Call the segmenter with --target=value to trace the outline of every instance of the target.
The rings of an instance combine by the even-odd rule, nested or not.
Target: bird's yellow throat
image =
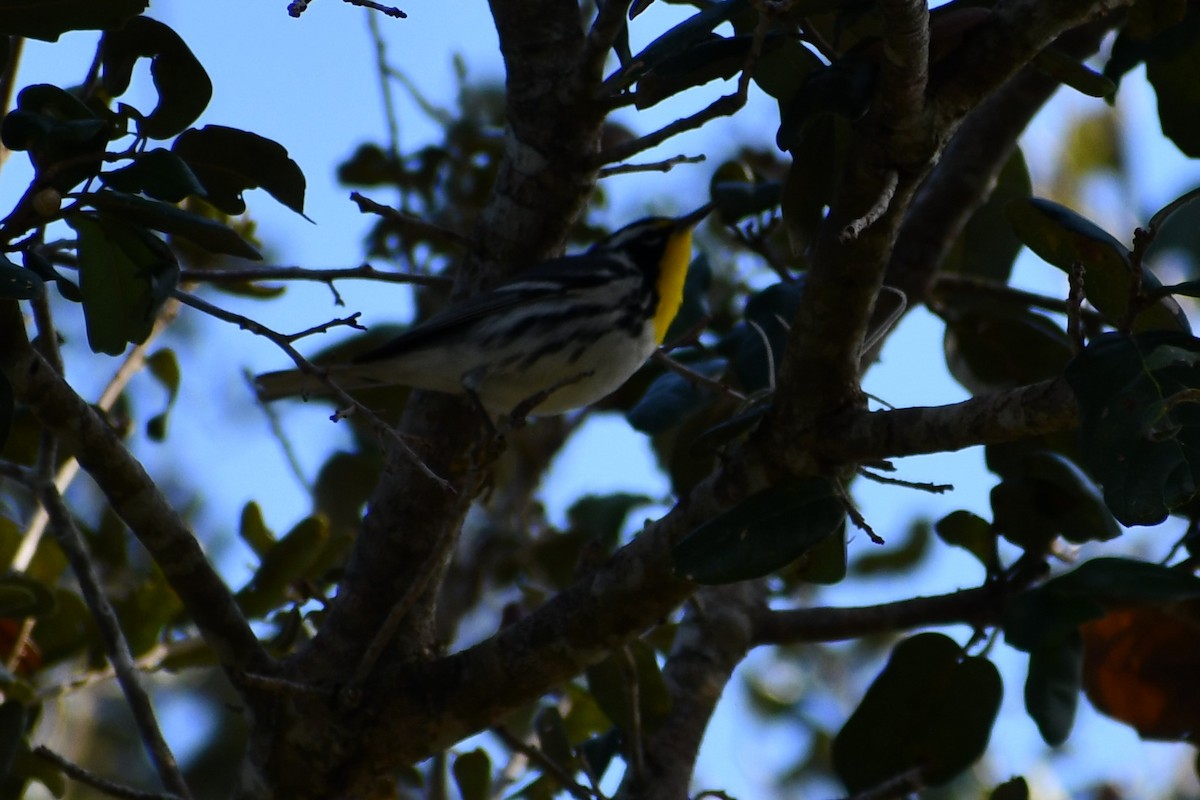
[[[659,300],[654,319],[656,344],[662,345],[668,329],[681,306],[685,281],[692,254],[692,229],[688,227],[679,231],[669,238],[660,263],[657,285]]]

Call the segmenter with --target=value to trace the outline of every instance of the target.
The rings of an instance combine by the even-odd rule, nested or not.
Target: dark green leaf
[[[652,650],[645,642],[635,639],[613,652],[609,657],[585,670],[589,690],[599,706],[618,729],[628,736],[635,731],[633,712],[635,697],[640,718],[640,730],[645,734],[653,732],[664,722],[671,706],[670,696]]]
[[[68,215],[67,221],[79,234],[80,277],[89,342],[94,351],[115,355],[122,353],[127,343],[140,343],[149,336],[158,310],[178,281],[178,266],[166,245],[143,228],[101,215],[86,213]]]
[[[0,705],[0,775],[9,775],[14,758],[25,737],[26,707],[22,704],[13,700],[9,700]]]
[[[181,377],[180,369],[174,352],[170,349],[163,349],[157,351],[147,358],[147,365],[152,375],[168,390],[168,397],[166,407],[148,423],[150,438],[155,441],[161,441],[165,438],[167,417],[177,398]]]
[[[73,30],[102,30],[119,27],[148,8],[148,0],[61,0],[0,0],[0,34],[22,36],[55,42],[61,34]]]
[[[947,322],[944,343],[948,368],[957,381],[974,394],[1010,389],[1059,376],[1074,354],[1073,345],[1063,329],[1050,318],[1022,307],[996,302],[964,304],[946,308],[945,317]]]
[[[720,219],[726,224],[733,224],[746,217],[760,214],[771,210],[779,206],[782,194],[782,183],[778,181],[765,181],[757,183],[727,182],[714,183],[710,188],[712,200]]]
[[[102,39],[100,53],[104,89],[113,97],[122,95],[129,85],[134,65],[139,58],[149,58],[151,76],[158,95],[158,104],[152,112],[140,120],[138,128],[142,135],[155,139],[166,139],[180,133],[199,117],[211,98],[212,86],[207,73],[183,40],[169,26],[148,17],[136,17],[120,28],[107,31]]]
[[[212,253],[224,253],[249,259],[260,260],[261,256],[256,249],[231,228],[215,220],[157,201],[114,191],[81,194],[79,200],[128,222],[184,238]]]
[[[826,113],[851,121],[859,120],[869,109],[875,81],[876,67],[870,61],[848,58],[834,62],[824,69],[814,69],[805,75],[805,80],[782,109],[780,126],[776,136],[776,144],[782,150],[792,150],[796,148],[806,127],[819,115]]]
[[[996,786],[990,794],[987,800],[1030,800],[1029,789],[1026,781],[1023,777],[1018,776]]]
[[[67,792],[67,779],[61,768],[56,764],[45,759],[37,756],[27,749],[21,749],[16,753],[12,763],[11,774],[24,781],[36,781],[41,784],[56,798],[63,798]]]
[[[239,529],[239,536],[250,548],[261,561],[275,545],[277,541],[275,536],[266,525],[261,508],[257,502],[249,501],[243,507],[240,518]]]
[[[1128,248],[1093,223],[1065,207],[1046,199],[1015,200],[1007,205],[1006,213],[1019,238],[1043,260],[1069,273],[1077,263],[1084,268],[1084,295],[1097,309],[1115,323],[1120,323],[1125,317],[1132,289],[1133,271]],[[1161,330],[1188,331],[1189,326],[1177,303],[1170,298],[1164,298],[1139,312],[1132,327],[1136,331]],[[1156,289],[1161,283],[1143,267],[1143,280],[1148,291]]]
[[[284,205],[298,213],[303,213],[305,178],[297,164],[289,157],[285,148],[277,143],[253,133],[228,127],[211,125],[186,131],[178,137],[171,149],[186,161],[205,188],[207,201],[228,214],[242,214],[246,208],[243,194],[244,190],[261,187]]]
[[[1012,598],[1005,608],[1003,624],[1006,642],[1029,653],[1055,643],[1073,634],[1081,623],[1104,616],[1107,607],[1147,603],[1167,603],[1200,597],[1200,578],[1181,571],[1153,563],[1117,558],[1097,558],[1086,562],[1074,570]]]
[[[239,604],[246,615],[251,618],[261,618],[285,602],[291,585],[305,576],[321,553],[329,535],[328,523],[321,516],[306,517],[280,539],[263,558],[251,581],[236,596]]]
[[[44,584],[25,575],[15,573],[0,577],[0,618],[21,619],[28,617],[42,617],[53,613],[57,607],[54,592]]]
[[[452,771],[454,779],[462,800],[488,800],[491,795],[491,764],[489,756],[483,749],[477,748],[469,752],[458,755],[453,762]]]
[[[1183,153],[1194,158],[1200,156],[1200,123],[1193,112],[1200,100],[1200,89],[1194,77],[1200,72],[1200,14],[1193,4],[1189,4],[1187,16],[1182,22],[1167,28],[1147,44],[1146,76],[1157,96],[1159,117],[1163,133],[1175,143]]]
[[[20,300],[33,299],[40,296],[44,290],[44,281],[32,271],[11,262],[7,257],[0,255],[0,297],[6,297]]]
[[[1005,216],[1004,210],[1009,202],[1030,197],[1031,181],[1022,151],[1017,147],[998,176],[996,184],[985,203],[974,212],[943,263],[943,270],[987,279],[1003,283],[1008,283],[1014,261],[1022,246]]]
[[[790,324],[797,311],[804,285],[803,279],[790,282],[774,284],[749,298],[744,313],[745,323],[736,326],[718,343],[717,350],[731,360],[737,380],[745,390],[751,392],[773,385],[775,370],[781,362],[787,342]]]
[[[11,430],[15,409],[15,398],[11,384],[4,375],[0,373],[0,451],[2,451],[7,443],[9,434]]]
[[[1048,47],[1039,52],[1033,62],[1039,70],[1085,95],[1098,98],[1111,98],[1116,92],[1116,84],[1109,78],[1096,72],[1075,58],[1053,47]]]
[[[723,0],[708,7],[662,34],[636,56],[634,60],[651,69],[664,60],[680,54],[698,42],[707,38],[717,26],[730,19],[750,4],[745,0]]]
[[[614,549],[625,521],[631,511],[652,502],[652,498],[644,495],[620,492],[607,495],[586,495],[575,501],[567,511],[567,515],[572,533],[579,533],[604,545],[608,549]]]
[[[642,396],[626,413],[626,419],[634,429],[651,435],[667,431],[683,423],[686,418],[706,405],[712,398],[712,392],[696,385],[677,372],[667,370],[651,383]],[[687,363],[687,367],[709,378],[718,378],[724,371],[727,363],[724,358]]]
[[[101,175],[105,184],[114,189],[131,194],[141,193],[169,203],[177,203],[189,196],[203,196],[204,188],[183,159],[168,149],[157,148],[135,155],[132,165]]]
[[[709,38],[693,43],[684,50],[663,59],[639,77],[635,97],[636,108],[645,109],[689,88],[702,85],[714,80],[730,78],[740,70],[753,41],[753,36],[722,37],[712,34]]]
[[[1105,501],[1119,521],[1127,525],[1154,525],[1195,497],[1200,485],[1200,406],[1191,396],[1200,386],[1200,340],[1181,334],[1161,332],[1130,337],[1110,333],[1097,338],[1068,366],[1066,376],[1081,408],[1082,451],[1088,468],[1104,489]]]
[[[785,139],[792,157],[781,200],[782,212],[793,254],[802,255],[808,252],[824,219],[824,210],[832,201],[839,183],[851,133],[847,121],[829,112],[817,115],[795,131],[780,130],[781,141]]]
[[[1073,543],[1109,540],[1121,535],[1121,531],[1094,484],[1074,463],[1059,454],[1045,451],[1035,451],[1021,455],[1017,466],[991,493],[995,530],[1017,545],[1035,552],[1043,552],[1059,534]]]
[[[780,102],[781,107],[785,107],[800,89],[810,72],[823,67],[819,58],[799,41],[792,39],[782,39],[769,49],[765,50],[754,66],[753,78],[762,90]]]
[[[1076,631],[1031,651],[1024,695],[1026,710],[1035,722],[1045,743],[1057,747],[1067,740],[1072,729],[1082,685],[1083,653],[1082,636]]]
[[[581,758],[585,759],[593,775],[603,775],[614,757],[619,752],[620,744],[620,732],[614,728],[605,733],[588,739],[581,744],[578,749]]]
[[[948,544],[963,548],[972,554],[986,567],[991,568],[996,562],[996,536],[990,523],[986,520],[966,510],[956,510],[935,523],[935,531],[939,537]]]
[[[792,485],[773,487],[757,493],[689,533],[673,550],[674,572],[699,583],[710,584],[729,583],[763,576],[784,567],[839,529],[844,522],[845,510],[837,492],[827,479],[811,478]]]
[[[569,772],[574,759],[574,754],[563,718],[556,707],[550,706],[542,706],[535,716],[533,726],[538,738],[540,749],[551,761]]]
[[[944,784],[975,762],[984,753],[1001,700],[1002,686],[998,671],[986,658],[965,656],[954,641],[939,633],[922,633],[902,641],[894,649],[886,667],[869,688],[862,701],[833,742],[833,767],[851,793],[861,792],[909,769],[921,767],[923,780],[933,786]]]
[[[111,122],[100,119],[74,95],[57,87],[46,84],[37,84],[25,88],[17,96],[17,108],[6,115],[0,128],[0,139],[8,149],[27,151],[41,178],[50,187],[64,192],[99,172],[102,154],[109,139],[117,135]]]

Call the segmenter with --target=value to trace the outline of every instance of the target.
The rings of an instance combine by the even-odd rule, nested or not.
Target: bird
[[[681,305],[692,249],[692,229],[713,209],[710,204],[679,218],[651,216],[623,226],[581,253],[549,259],[517,273],[493,287],[451,305],[384,344],[342,364],[321,364],[330,379],[348,392],[369,387],[404,386],[468,397],[490,415],[529,414],[548,417],[591,405],[619,388],[660,346]],[[328,394],[327,387],[318,376],[293,369],[259,374],[254,381],[260,401]]]

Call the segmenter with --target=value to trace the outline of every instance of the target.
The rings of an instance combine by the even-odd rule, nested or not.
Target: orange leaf
[[[1168,606],[1140,606],[1112,610],[1103,618],[1084,624],[1081,628],[1085,647],[1083,685],[1088,698],[1098,710],[1135,728],[1143,738],[1200,741],[1200,684],[1195,680],[1200,671],[1200,603],[1194,600]]]

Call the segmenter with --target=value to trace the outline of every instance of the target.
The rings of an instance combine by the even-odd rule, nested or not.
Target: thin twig
[[[0,114],[6,114],[11,104],[14,92],[19,63],[22,56],[25,38],[21,36],[9,36],[7,60],[3,71],[0,75]],[[0,165],[1,167],[11,151],[0,143]]]
[[[404,594],[390,610],[384,622],[376,632],[358,664],[350,680],[342,689],[339,696],[346,707],[354,708],[361,702],[363,686],[370,677],[375,665],[392,639],[398,627],[411,609],[428,587],[431,580],[438,571],[435,566],[446,557],[448,549],[453,546],[456,536],[444,535],[426,558],[414,581],[407,588]]]
[[[896,800],[910,796],[924,787],[924,783],[920,768],[914,767],[900,774],[888,779],[873,787],[848,797],[847,800]]]
[[[180,798],[191,798],[190,793],[171,751],[158,725],[150,698],[140,681],[138,669],[121,629],[117,616],[104,593],[82,536],[54,483],[46,482],[38,493],[49,515],[51,528],[78,581],[81,593],[99,630],[109,659],[133,716],[141,738],[164,786]]]
[[[280,417],[275,405],[268,403],[260,403],[272,433],[281,446],[286,461],[295,478],[307,495],[312,495],[314,487],[306,477],[297,454],[291,440],[286,434],[280,420]],[[253,375],[247,370],[244,375],[248,385],[253,386]]]
[[[753,68],[761,55],[763,44],[770,26],[770,15],[760,6],[758,20],[751,45],[742,66],[737,88],[734,93],[720,97],[705,108],[689,116],[675,121],[657,131],[602,151],[594,158],[597,168],[627,159],[635,155],[658,145],[670,138],[684,132],[698,128],[714,118],[731,115],[743,107],[747,99]]]
[[[591,800],[598,795],[576,781],[563,765],[558,764],[541,749],[523,741],[501,724],[490,729],[505,745],[515,752],[519,753],[538,765],[544,773],[548,774],[558,781],[562,788],[578,800]]]
[[[350,198],[359,208],[362,213],[372,213],[383,217],[400,225],[420,232],[432,237],[445,239],[471,251],[473,243],[465,236],[456,232],[433,224],[412,215],[374,201],[358,192],[352,192]]]
[[[1067,300],[1067,334],[1077,352],[1082,351],[1084,347],[1084,338],[1082,322],[1082,312],[1085,295],[1085,270],[1082,264],[1078,262],[1073,262],[1068,272],[1069,286],[1069,292]]]
[[[288,355],[302,372],[318,379],[343,406],[363,415],[378,434],[395,444],[404,454],[408,456],[423,474],[444,489],[454,491],[449,483],[431,470],[395,429],[391,427],[367,407],[353,397],[329,377],[327,373],[304,358],[291,344],[288,336],[273,330],[247,317],[225,310],[188,293],[177,290],[173,295],[183,303],[218,319],[237,325],[243,329],[272,341]],[[340,412],[334,415],[335,421],[346,415]]]
[[[660,161],[642,164],[621,164],[601,169],[598,174],[600,179],[622,174],[649,172],[667,172],[681,164],[692,164],[701,163],[706,160],[706,156],[702,154],[694,156],[679,155]]]
[[[721,382],[696,371],[673,358],[661,349],[655,351],[652,355],[653,360],[667,369],[676,373],[695,386],[705,388],[720,394],[730,397],[740,403],[745,401],[746,396]]]
[[[919,490],[935,494],[942,494],[955,488],[952,484],[940,484],[925,482],[914,482],[882,475],[860,467],[856,472],[865,478],[881,484],[892,485]]]
[[[342,0],[350,5],[367,8],[384,14],[389,17],[402,19],[407,18],[407,14],[398,8],[383,5],[373,0]]]
[[[178,800],[179,795],[147,792],[122,785],[97,775],[44,746],[38,746],[31,751],[34,756],[52,763],[69,777],[104,794],[124,800]]]
[[[174,320],[179,308],[178,302],[171,300],[164,305],[155,324],[146,340],[132,348],[107,384],[94,404],[102,413],[110,411],[127,386],[132,377],[143,367],[150,346],[157,338]],[[30,564],[39,544],[48,520],[45,510],[39,506],[34,512],[9,567],[18,572],[24,572]],[[60,465],[53,481],[60,494],[64,494],[80,472],[80,463],[72,455]]]
[[[414,284],[433,287],[450,287],[453,281],[447,277],[378,270],[367,262],[357,267],[347,268],[307,268],[286,266],[225,269],[181,269],[181,281],[185,283],[236,283],[248,281],[310,281],[328,283],[338,280],[368,280],[389,283]]]
[[[939,273],[934,287],[936,291],[947,290],[958,293],[971,293],[1028,306],[1066,315],[1072,313],[1070,302],[1059,297],[1053,297],[1017,288],[995,280],[967,275],[950,273]],[[1078,312],[1082,321],[1095,325],[1110,324],[1104,316],[1092,309],[1080,308]]]
[[[888,170],[884,177],[884,185],[880,190],[873,205],[861,216],[848,223],[839,234],[839,240],[844,243],[857,239],[865,230],[884,216],[889,208],[894,197],[899,181],[899,173],[895,170]]]

